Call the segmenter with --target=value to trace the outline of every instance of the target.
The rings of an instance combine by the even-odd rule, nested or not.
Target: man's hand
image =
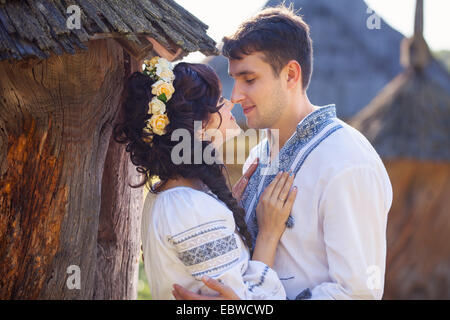
[[[200,295],[192,292],[179,285],[175,284],[173,286],[174,289],[172,293],[176,300],[241,300],[232,289],[216,280],[206,276],[203,276],[202,280],[206,286],[213,290],[218,292],[221,295],[214,297],[204,295]]]
[[[233,187],[232,190],[233,195],[235,199],[239,202],[240,202],[243,193],[247,185],[250,178],[257,168],[259,159],[257,157],[255,161],[256,162],[253,162],[244,174],[236,183]]]

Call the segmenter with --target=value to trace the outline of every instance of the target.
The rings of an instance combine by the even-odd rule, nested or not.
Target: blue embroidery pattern
[[[178,237],[183,234],[206,225],[211,224],[219,223],[223,223],[227,220],[221,219],[220,220],[216,220],[207,222],[196,226],[183,231],[168,238],[169,242],[170,241],[175,238]]]
[[[308,288],[304,290],[296,296],[295,300],[306,300],[311,299],[312,295],[312,293],[310,289]]]
[[[337,125],[329,130],[326,134],[308,148],[308,150],[304,153],[299,162],[296,166],[294,172],[298,172],[300,168],[306,159],[313,150],[324,140],[330,135],[337,130],[343,127],[341,126],[343,125]]]
[[[190,266],[194,265],[199,264],[225,254],[229,252],[238,248],[234,234],[233,234],[226,237],[209,242],[197,247],[187,250],[183,252],[179,253],[178,257],[186,266]]]
[[[194,277],[198,277],[205,274],[213,275],[213,273],[223,271],[239,261],[241,252],[239,241],[234,232],[228,227],[229,223],[224,218],[203,223],[187,229],[167,238],[168,242],[181,262],[187,267],[187,271]]]
[[[265,277],[270,267],[266,266],[265,267],[263,270],[262,274],[258,283],[257,284],[253,284],[249,287],[249,291],[253,292],[253,289],[256,287],[260,286],[264,283],[265,279]]]
[[[287,171],[291,168],[293,162],[300,151],[316,136],[324,130],[327,126],[333,122],[336,117],[336,110],[334,105],[329,105],[320,108],[309,115],[301,121],[297,127],[295,134],[291,137],[281,149],[278,156],[278,170]],[[263,173],[267,166],[269,155],[269,146],[267,138],[259,146],[257,155],[260,159],[258,166],[248,183],[247,187],[242,196],[241,205],[246,211],[249,216],[247,223],[249,231],[255,240],[258,232],[256,217],[256,205],[260,197],[262,192],[272,181],[277,173],[266,175],[260,194],[257,194],[260,182],[263,177]],[[294,175],[297,173],[308,156],[323,140],[342,126],[338,125],[329,130],[322,138],[309,147],[307,151],[300,160],[293,171]],[[290,216],[287,223],[287,227],[292,228],[294,224],[294,219]],[[257,195],[252,209],[250,206],[255,195]],[[299,191],[301,193],[301,185]]]
[[[290,276],[292,277],[282,278],[278,278],[282,281],[291,280],[295,278],[295,276]]]
[[[201,272],[193,273],[192,276],[197,278],[209,273],[222,269],[223,269],[234,264],[238,262],[239,258],[236,258],[236,259],[227,263],[226,264],[215,267]],[[216,279],[220,282],[223,282],[219,279]]]
[[[212,231],[219,230],[224,230],[227,228],[223,226],[216,226],[218,227],[211,228],[204,230],[198,232],[181,239],[177,241],[173,241],[173,244],[176,245],[184,242],[195,237],[199,236]]]

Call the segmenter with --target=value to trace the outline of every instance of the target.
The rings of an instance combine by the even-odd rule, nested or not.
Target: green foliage
[[[167,102],[167,98],[165,94],[166,93],[162,93],[162,94],[158,96],[158,99],[165,103]]]
[[[146,276],[142,259],[142,254],[141,257],[139,264],[139,268],[138,289],[138,300],[151,300],[151,294],[150,290]]]

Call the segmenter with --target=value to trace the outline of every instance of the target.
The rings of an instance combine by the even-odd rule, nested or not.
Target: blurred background
[[[448,202],[450,195],[450,37],[447,33],[450,29],[450,1],[446,0],[413,0],[299,0],[285,1],[286,5],[292,4],[311,28],[314,52],[314,68],[308,95],[314,105],[336,104],[338,117],[360,130],[374,146],[384,161],[394,189],[394,201],[389,215],[387,232],[388,248],[384,299],[450,299],[450,213]],[[241,22],[265,6],[275,6],[283,2],[278,0],[230,0],[226,1],[176,0],[180,5],[209,25],[208,34],[220,45],[222,38],[233,33]],[[183,61],[207,63],[215,69],[222,81],[224,97],[230,98],[233,82],[228,75],[227,59],[219,56],[206,58],[200,52],[184,57]],[[138,299],[152,299],[141,261],[138,291]],[[227,165],[232,183],[239,179],[243,165]],[[241,106],[236,104],[233,113],[243,129],[247,129]],[[236,148],[245,149],[246,155],[256,142],[242,140]]]

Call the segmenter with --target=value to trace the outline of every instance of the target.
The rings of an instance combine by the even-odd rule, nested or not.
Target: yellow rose
[[[162,80],[160,80],[158,81],[152,85],[152,94],[156,96],[157,97],[164,93],[167,99],[167,102],[171,97],[175,90],[172,84],[173,83],[169,83]]]
[[[146,69],[150,70],[155,68],[159,61],[159,57],[157,56],[153,57],[152,59],[148,60],[149,59],[144,60],[144,64],[146,65]]]
[[[149,103],[149,113],[152,114],[164,114],[166,111],[166,107],[164,103],[156,97],[154,97]]]
[[[150,122],[151,128],[152,126],[153,133],[160,135],[162,135],[166,133],[165,128],[170,122],[166,114],[156,114],[151,117]]]
[[[147,65],[151,67],[152,68],[153,68],[157,65],[159,61],[159,57],[157,56],[154,57],[148,61]]]

